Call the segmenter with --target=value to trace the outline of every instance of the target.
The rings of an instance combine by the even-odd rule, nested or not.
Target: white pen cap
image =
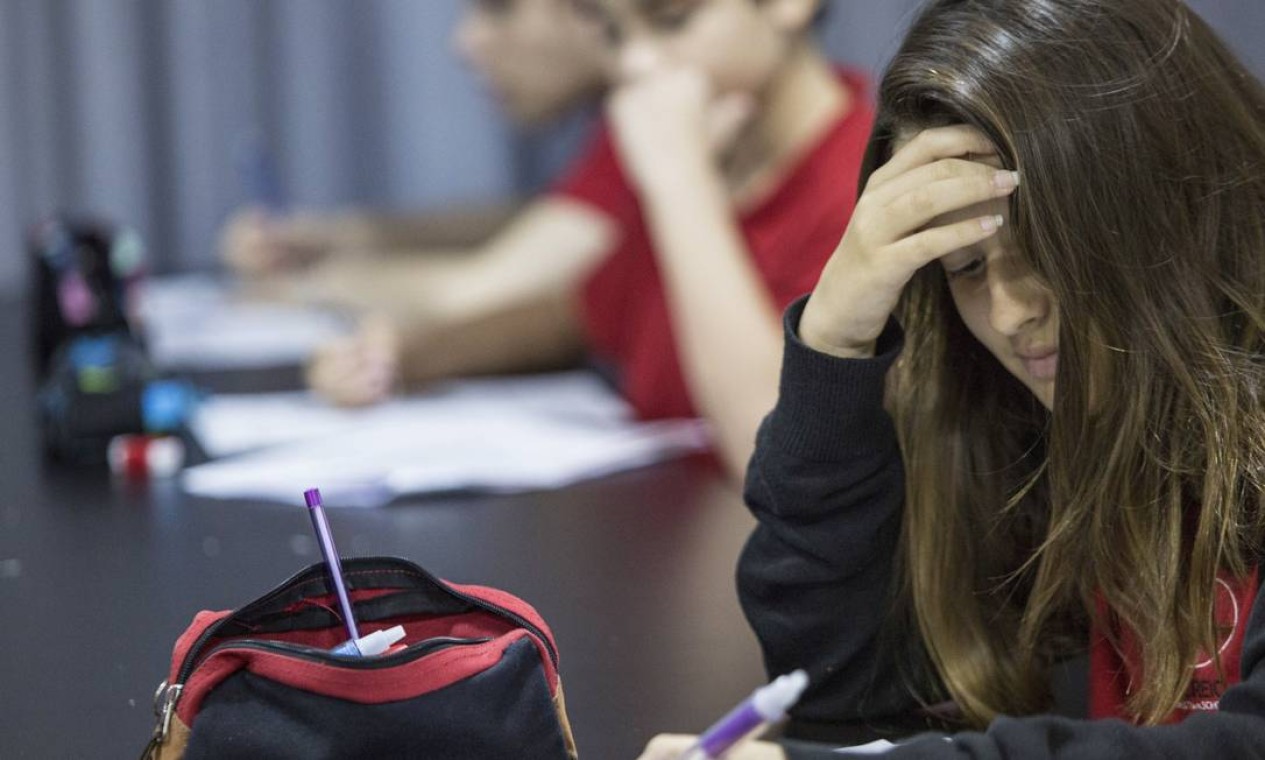
[[[366,657],[379,655],[385,652],[391,645],[400,640],[406,635],[402,625],[397,625],[391,628],[372,632],[363,636],[356,640],[356,645],[362,656]]]
[[[752,704],[756,712],[767,722],[781,721],[798,700],[808,684],[808,676],[804,670],[796,670],[788,674],[779,677],[767,685],[756,690],[752,697]]]

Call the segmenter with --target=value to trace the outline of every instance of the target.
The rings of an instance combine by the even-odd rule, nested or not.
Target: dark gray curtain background
[[[525,137],[506,130],[470,75],[451,53],[447,38],[464,0],[0,0],[0,290],[14,291],[25,283],[21,232],[34,220],[56,209],[93,213],[136,226],[148,242],[152,258],[159,270],[207,266],[213,261],[216,230],[228,212],[246,199],[234,162],[235,146],[255,130],[273,146],[283,185],[295,205],[328,208],[349,204],[422,209],[528,192],[556,170],[583,130],[573,122],[550,135]],[[917,0],[832,0],[833,9],[823,33],[826,47],[837,57],[876,70],[890,54]],[[1190,0],[1256,70],[1265,77],[1265,0]]]

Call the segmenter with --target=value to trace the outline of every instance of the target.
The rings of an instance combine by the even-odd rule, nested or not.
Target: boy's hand
[[[365,319],[356,335],[337,340],[318,349],[309,362],[306,372],[307,383],[312,390],[333,403],[344,406],[363,406],[378,403],[389,397],[397,385],[400,361],[400,350],[398,334],[392,324],[384,317],[371,317]]]
[[[366,247],[370,241],[362,218],[353,213],[324,216],[309,214],[276,215],[258,208],[248,208],[234,214],[225,225],[220,242],[221,257],[235,273],[251,277],[285,272],[316,263],[336,252]]]
[[[725,149],[754,114],[754,100],[745,94],[733,94],[717,97],[705,75],[697,70],[667,65],[647,48],[625,50],[624,80],[609,96],[607,108],[615,140],[625,170],[636,185],[650,190],[675,182],[682,169],[709,170],[715,166],[715,157]]]

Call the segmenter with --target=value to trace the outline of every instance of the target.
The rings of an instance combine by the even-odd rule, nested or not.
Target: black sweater
[[[884,378],[900,349],[900,330],[893,325],[880,338],[875,359],[839,359],[810,350],[796,337],[803,299],[789,307],[785,318],[786,344],[779,401],[761,427],[746,482],[746,500],[759,522],[743,553],[738,568],[739,595],[745,613],[760,641],[770,676],[805,667],[812,684],[793,713],[793,727],[803,736],[825,728],[844,736],[852,729],[918,728],[918,704],[900,674],[911,670],[901,665],[920,656],[917,629],[896,629],[888,623],[895,552],[904,497],[903,467],[892,422],[882,406]],[[1132,758],[1265,758],[1265,594],[1257,594],[1243,646],[1240,683],[1224,692],[1218,712],[1197,714],[1176,725],[1142,728],[1117,720],[1084,721],[1051,716],[996,719],[984,733],[957,733],[951,741],[930,738],[903,745],[885,758],[975,758],[997,760]],[[839,758],[825,746],[786,748],[790,758]]]

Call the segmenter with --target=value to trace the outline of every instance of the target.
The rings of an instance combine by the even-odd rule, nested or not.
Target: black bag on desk
[[[39,425],[44,452],[51,459],[69,463],[105,466],[110,440],[117,435],[177,432],[196,404],[198,393],[187,383],[164,378],[152,364],[140,331],[138,290],[146,275],[143,243],[135,231],[96,220],[53,216],[33,226],[27,237],[32,262],[31,328],[32,365],[38,386]]]
[[[55,352],[75,338],[84,335],[124,335],[139,341],[136,331],[137,288],[146,275],[144,246],[139,236],[130,229],[87,218],[53,216],[33,225],[27,233],[27,247],[33,263],[30,269],[32,279],[31,326],[34,333],[31,345],[37,379],[41,381],[48,375]]]
[[[144,760],[262,758],[441,758],[445,760],[513,758],[563,760],[576,757],[557,669],[557,654],[552,633],[533,608],[510,594],[490,588],[450,584],[399,558],[354,558],[343,561],[344,576],[362,633],[401,624],[405,629],[404,650],[375,657],[356,658],[327,652],[347,638],[324,564],[315,564],[236,612],[200,612],[175,645],[169,679],[161,685],[154,701],[158,724]]]

